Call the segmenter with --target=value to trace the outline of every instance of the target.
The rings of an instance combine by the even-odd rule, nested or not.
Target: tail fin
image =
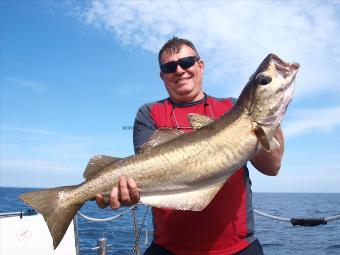
[[[47,224],[53,240],[54,250],[58,246],[67,230],[70,223],[79,209],[81,208],[85,201],[75,201],[74,197],[70,197],[70,193],[81,185],[77,185],[75,186],[68,186],[55,188],[36,191],[25,193],[20,196],[20,199],[27,203],[42,214]]]

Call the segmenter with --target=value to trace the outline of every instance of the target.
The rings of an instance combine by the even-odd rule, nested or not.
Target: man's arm
[[[281,166],[281,162],[284,150],[284,138],[282,130],[283,129],[279,126],[276,130],[274,136],[279,143],[280,144],[279,148],[271,150],[270,152],[265,151],[267,150],[262,149],[257,153],[251,161],[251,162],[256,169],[262,173],[266,175],[272,176],[276,176],[277,175],[279,171]]]

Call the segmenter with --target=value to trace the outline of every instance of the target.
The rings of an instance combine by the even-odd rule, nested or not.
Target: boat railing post
[[[76,251],[76,255],[80,255],[79,244],[79,237],[78,233],[79,235],[78,228],[78,216],[77,213],[73,219],[74,229],[75,243]]]
[[[135,254],[140,255],[140,248],[138,240],[139,240],[139,236],[137,224],[137,217],[136,213],[137,213],[136,211],[137,207],[135,207],[131,209],[132,211],[132,217],[133,227],[135,238],[136,243],[134,244],[136,245],[135,248]]]
[[[107,238],[104,237],[97,240],[98,251],[98,255],[107,255]]]

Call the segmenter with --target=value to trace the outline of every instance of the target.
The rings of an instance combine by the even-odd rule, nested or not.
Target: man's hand
[[[269,152],[268,152],[263,149],[260,150],[251,161],[251,162],[256,169],[262,173],[266,175],[272,176],[276,176],[277,175],[279,171],[281,166],[281,162],[284,150],[284,138],[282,128],[279,126],[276,130],[274,136],[279,143],[280,147],[276,149],[274,149]]]
[[[97,205],[101,208],[104,208],[109,205],[113,210],[117,209],[122,206],[130,206],[135,204],[138,203],[140,198],[138,189],[136,184],[134,180],[130,178],[128,179],[127,179],[123,176],[119,178],[119,179],[117,187],[113,187],[110,193],[109,198],[109,204],[104,201],[103,196],[102,194],[97,194],[96,197],[96,201]]]

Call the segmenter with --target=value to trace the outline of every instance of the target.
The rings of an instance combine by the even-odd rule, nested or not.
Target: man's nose
[[[179,64],[177,64],[175,73],[177,74],[181,74],[185,72],[185,68],[184,70]]]

